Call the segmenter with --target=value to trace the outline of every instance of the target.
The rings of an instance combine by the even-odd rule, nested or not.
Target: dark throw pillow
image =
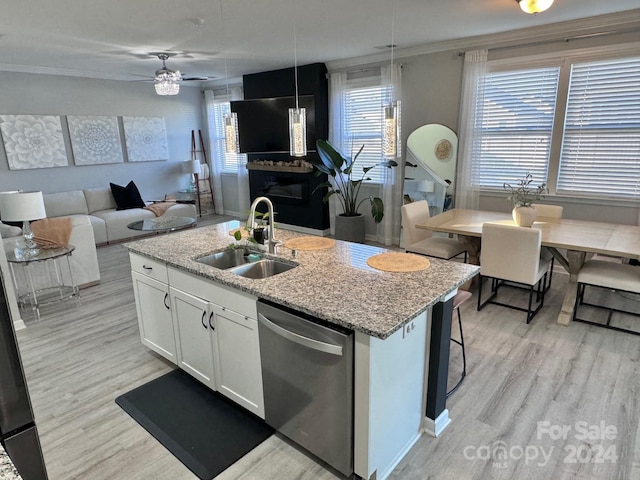
[[[143,208],[145,204],[141,197],[138,189],[134,182],[130,181],[125,187],[111,183],[110,184],[111,191],[117,206],[116,210],[123,210],[135,208]]]

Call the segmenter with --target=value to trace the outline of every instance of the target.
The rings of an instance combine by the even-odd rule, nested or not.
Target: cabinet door
[[[168,285],[136,272],[132,272],[132,276],[140,334],[142,343],[159,354],[177,364],[176,346],[172,316],[169,296]]]
[[[210,303],[210,308],[213,313],[213,324],[215,328],[212,336],[217,385],[218,391],[260,417],[264,419],[264,409],[261,364],[259,349],[257,323],[256,319],[241,315],[226,308]]]
[[[210,337],[210,328],[209,321],[213,322],[213,318],[210,319],[209,305],[206,301],[177,289],[170,287],[170,293],[176,329],[176,337],[178,348],[178,366],[198,380],[211,388],[215,390],[214,369],[212,347]]]

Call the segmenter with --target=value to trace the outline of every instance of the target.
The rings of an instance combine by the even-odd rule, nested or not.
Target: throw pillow
[[[21,228],[14,226],[8,225],[4,223],[0,222],[0,237],[3,238],[7,238],[21,235],[22,231]]]
[[[138,189],[134,182],[130,181],[125,187],[111,183],[110,186],[116,205],[116,210],[123,210],[135,208],[143,208],[145,204],[141,197]]]

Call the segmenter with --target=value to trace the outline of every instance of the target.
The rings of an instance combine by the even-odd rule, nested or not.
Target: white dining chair
[[[526,320],[528,324],[543,306],[545,293],[544,286],[549,265],[549,261],[541,260],[541,233],[540,229],[501,224],[483,223],[482,228],[482,242],[477,310],[479,311],[490,303],[527,312]],[[495,301],[500,287],[509,285],[505,281],[527,286],[529,291],[528,308]],[[491,293],[486,300],[482,301],[482,285],[485,277],[491,278]],[[537,305],[533,310],[533,298],[535,292]]]
[[[427,221],[430,217],[429,205],[426,199],[406,204],[401,207],[401,218],[404,237],[405,251],[448,260],[461,254],[464,254],[464,262],[467,261],[466,245],[460,240],[446,237],[433,236],[431,231],[416,228],[416,224],[423,223]]]
[[[563,212],[563,206],[544,204],[532,204],[536,211],[536,218],[541,217],[553,218],[557,219],[562,218]],[[555,259],[551,253],[547,248],[543,247],[541,250],[541,255],[544,260],[550,260],[549,274],[545,286],[545,291],[549,290],[551,285],[555,260]]]
[[[612,290],[620,292],[626,292],[634,294],[640,294],[640,267],[632,265],[599,260],[588,260],[583,266],[577,275],[577,293],[574,307],[573,320],[579,322],[633,334],[640,335],[640,330],[633,330],[611,325],[612,316],[616,312],[637,316],[640,314],[616,308],[610,305],[592,303],[584,301],[585,291],[587,287]],[[578,317],[578,309],[583,305],[608,310],[608,314],[605,323],[600,323],[587,319]]]

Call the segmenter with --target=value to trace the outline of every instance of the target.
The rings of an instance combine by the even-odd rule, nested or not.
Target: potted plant
[[[333,183],[325,182],[319,185],[314,191],[327,186],[328,190],[322,201],[327,202],[331,196],[336,195],[342,208],[342,213],[336,216],[335,237],[342,240],[354,241],[362,243],[365,237],[365,226],[364,217],[359,211],[360,206],[365,202],[369,202],[372,217],[376,223],[380,222],[384,215],[384,205],[382,199],[371,195],[360,199],[359,194],[363,182],[370,179],[366,174],[371,170],[379,166],[390,168],[397,166],[397,162],[390,160],[381,162],[372,166],[362,167],[362,173],[357,178],[354,169],[354,165],[364,146],[363,144],[353,157],[345,156],[325,140],[317,140],[317,149],[320,160],[309,158],[310,163],[316,168],[316,175],[324,173],[333,178]]]
[[[547,190],[546,184],[544,182],[536,187],[532,187],[533,177],[531,173],[527,172],[525,176],[519,180],[515,187],[508,183],[504,183],[503,187],[509,194],[506,199],[511,202],[513,206],[512,214],[514,222],[519,226],[530,227],[536,219],[536,213],[535,209],[532,205],[535,201],[539,200]]]

